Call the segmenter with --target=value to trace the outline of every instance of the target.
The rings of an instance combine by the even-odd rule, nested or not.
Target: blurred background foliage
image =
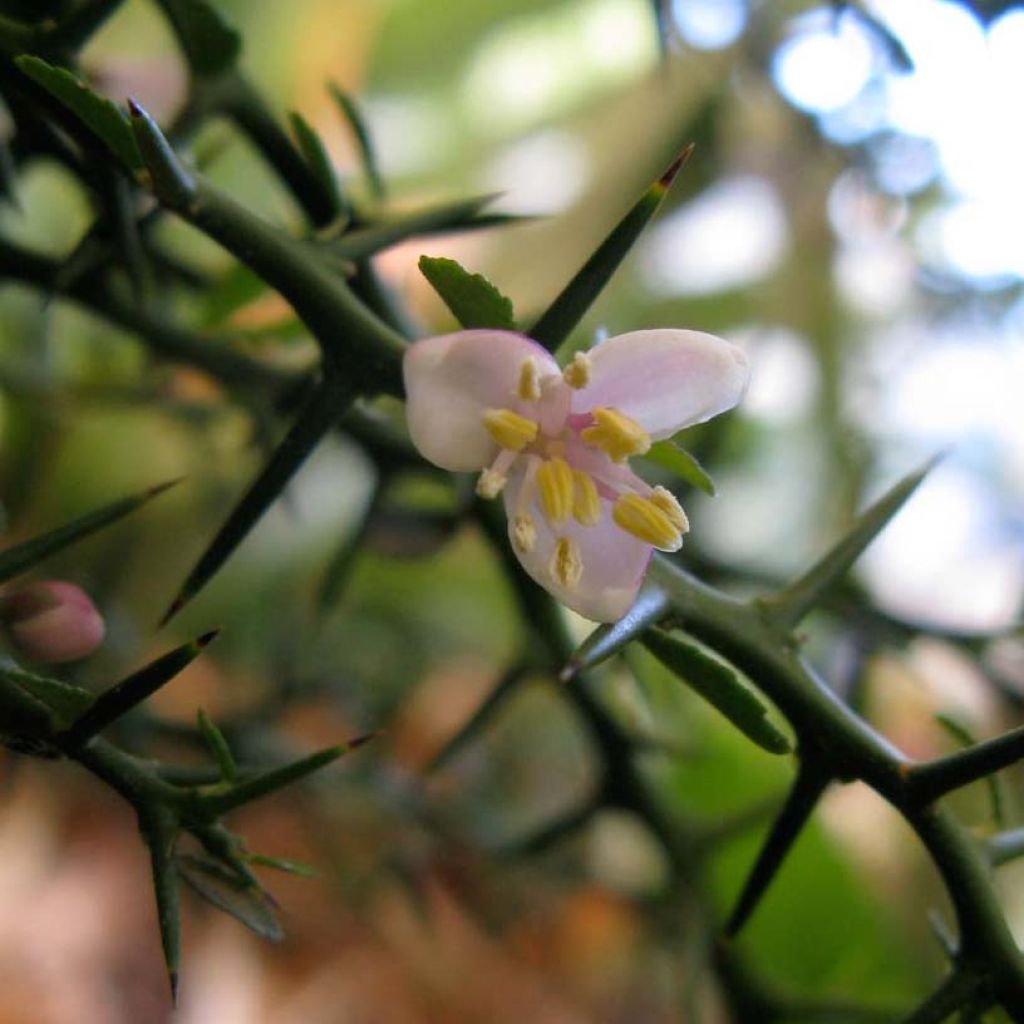
[[[698,147],[659,216],[583,324],[590,336],[664,324],[715,331],[748,346],[754,381],[743,407],[688,442],[717,480],[718,496],[685,495],[693,526],[683,560],[706,578],[746,592],[799,571],[886,482],[940,449],[948,456],[868,555],[858,580],[809,629],[814,657],[900,748],[920,758],[956,748],[934,716],[946,711],[979,737],[1019,723],[1024,667],[1018,632],[1024,576],[1024,301],[1024,154],[1016,128],[1024,65],[1024,13],[1012,5],[903,0],[864,5],[667,0],[657,10],[645,0],[298,0],[287,5],[221,0],[215,5],[244,34],[244,70],[282,114],[295,108],[318,130],[354,199],[394,211],[496,191],[496,211],[532,216],[485,232],[419,239],[390,248],[376,263],[421,335],[452,330],[455,323],[415,268],[420,254],[451,256],[497,283],[522,314],[541,311],[630,203],[689,140]],[[941,903],[929,867],[896,815],[859,785],[832,792],[721,971],[706,920],[725,917],[792,767],[753,748],[642,651],[598,677],[598,696],[648,745],[643,769],[673,816],[723,831],[714,856],[680,887],[654,840],[626,813],[606,811],[528,855],[522,845],[586,801],[594,780],[593,752],[551,679],[527,677],[480,733],[432,770],[431,764],[515,660],[526,638],[503,574],[481,536],[450,524],[451,495],[428,480],[402,477],[372,509],[373,469],[356,445],[330,437],[235,557],[165,636],[154,637],[159,612],[263,458],[268,426],[196,372],[153,363],[131,335],[63,300],[8,281],[0,291],[0,486],[10,536],[28,535],[127,493],[179,475],[186,481],[134,518],[54,558],[47,573],[81,582],[109,619],[109,642],[74,675],[92,686],[174,642],[219,624],[222,637],[133,723],[137,743],[185,746],[197,704],[222,723],[241,757],[254,760],[378,728],[387,735],[350,762],[241,816],[252,848],[316,864],[317,880],[269,879],[289,932],[281,947],[260,946],[233,923],[195,905],[187,920],[180,1021],[545,1021],[892,1020],[934,981],[943,957],[919,908]],[[167,1012],[144,861],[129,812],[76,772],[6,758],[0,841],[0,1020],[94,1022],[160,1020]],[[156,230],[208,283],[190,294],[161,297],[176,316],[279,366],[309,367],[316,352],[287,306],[192,229],[165,217]],[[119,102],[132,94],[166,124],[185,102],[186,71],[155,5],[129,0],[83,54],[93,83]],[[61,260],[74,250],[93,219],[88,197],[62,168],[43,160],[24,167],[0,208],[0,234]],[[203,126],[191,149],[212,180],[276,223],[297,225],[297,209],[241,135],[216,120]],[[376,197],[326,82],[361,98],[388,191]],[[331,613],[314,614],[325,566],[356,533],[366,537]],[[1012,867],[1000,879],[1012,924],[1024,934],[1024,909]],[[958,795],[961,813],[990,828],[984,792]],[[752,994],[766,985],[786,993],[771,1016]],[[1019,773],[1005,772],[1010,818],[1021,802]],[[877,1012],[815,1009],[820,1002],[867,1004]]]

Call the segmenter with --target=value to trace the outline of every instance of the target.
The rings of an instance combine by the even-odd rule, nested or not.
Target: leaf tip
[[[692,154],[695,148],[695,143],[691,142],[678,154],[656,183],[655,187],[663,193],[667,191],[682,168],[688,161]]]

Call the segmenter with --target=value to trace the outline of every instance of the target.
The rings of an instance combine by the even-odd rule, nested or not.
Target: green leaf
[[[338,180],[325,148],[319,136],[300,113],[294,111],[288,116],[300,151],[325,192],[330,198],[334,208],[335,216],[342,216],[346,211],[346,205],[339,187]]]
[[[236,765],[228,743],[223,734],[209,718],[201,707],[197,712],[197,725],[205,743],[216,761],[223,779],[229,782],[234,781],[237,773]]]
[[[177,824],[165,808],[140,806],[138,810],[140,831],[149,849],[161,940],[172,998],[176,1001],[180,952],[180,909],[177,876],[174,865],[174,849],[177,837]]]
[[[94,695],[83,688],[55,679],[42,676],[9,666],[0,666],[0,672],[6,684],[13,684],[50,710],[54,727],[59,729],[65,728],[87,710],[94,700]]]
[[[248,856],[249,863],[256,866],[271,868],[286,873],[305,878],[316,878],[319,872],[313,867],[304,863],[266,855],[253,853]]]
[[[904,477],[856,519],[845,536],[803,575],[779,593],[763,600],[762,605],[766,616],[779,629],[790,630],[818,603],[828,591],[842,579],[859,556],[904,505],[937,461],[932,459],[921,469]]]
[[[128,515],[177,482],[173,481],[149,489],[137,495],[122,499],[44,534],[39,535],[0,553],[0,582],[4,582],[36,565],[50,555],[59,551]]]
[[[741,680],[737,672],[731,666],[707,653],[695,644],[677,635],[655,628],[644,633],[641,641],[647,649],[687,685],[723,714],[730,722],[759,747],[773,754],[784,754],[791,751],[792,746],[788,738],[771,720],[769,708],[751,688]]]
[[[418,267],[462,326],[466,328],[490,328],[506,330],[516,330],[512,302],[482,275],[468,272],[452,258],[420,256]]]
[[[66,745],[73,746],[83,743],[146,699],[181,672],[216,636],[217,632],[210,632],[161,656],[100,694],[91,705],[68,729],[63,738]]]
[[[554,352],[569,336],[614,273],[662,202],[671,184],[692,151],[692,144],[682,152],[617,225],[558,296],[529,332],[529,336]]]
[[[124,167],[133,172],[142,170],[142,157],[127,119],[118,107],[111,101],[98,95],[67,69],[56,67],[35,56],[23,55],[15,58],[15,63],[22,72],[45,89],[62,104],[99,140],[108,148]]]
[[[261,888],[241,877],[226,865],[210,859],[188,854],[182,854],[175,857],[177,870],[183,880],[203,899],[234,918],[260,936],[273,941],[280,941],[285,933],[277,919],[271,899]]]
[[[188,207],[196,193],[196,181],[181,162],[155,120],[135,100],[130,100],[131,129],[141,157],[151,180],[153,191],[163,204],[180,211]]]
[[[654,444],[644,456],[647,460],[672,473],[687,483],[712,496],[716,494],[714,484],[710,476],[695,457],[672,439],[667,439]]]
[[[353,99],[339,87],[332,82],[327,85],[331,95],[349,126],[355,138],[359,150],[361,162],[369,184],[372,195],[379,200],[385,196],[385,185],[380,172],[372,139],[361,112]]]
[[[199,75],[210,75],[222,71],[234,62],[241,50],[241,38],[238,32],[225,21],[215,7],[206,0],[158,0],[171,24],[193,72]]]

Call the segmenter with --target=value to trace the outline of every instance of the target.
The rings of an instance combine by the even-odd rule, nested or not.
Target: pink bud
[[[104,621],[87,594],[73,583],[53,580],[33,582],[10,590],[0,597],[0,621],[16,653],[39,663],[57,663],[77,660],[91,654],[102,642],[105,630]]]

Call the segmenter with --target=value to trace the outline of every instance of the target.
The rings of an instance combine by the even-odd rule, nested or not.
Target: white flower
[[[652,443],[728,410],[741,399],[749,374],[743,350],[715,336],[687,330],[661,329],[632,332],[609,339],[586,354],[578,353],[563,371],[545,349],[524,335],[498,330],[469,330],[415,342],[404,358],[408,424],[414,445],[431,462],[450,471],[481,471],[477,493],[488,499],[503,494],[512,546],[527,573],[567,606],[593,621],[615,621],[627,612],[640,586],[653,548],[675,552],[689,526],[684,512],[669,490],[648,485],[628,467],[628,457],[646,453]]]

